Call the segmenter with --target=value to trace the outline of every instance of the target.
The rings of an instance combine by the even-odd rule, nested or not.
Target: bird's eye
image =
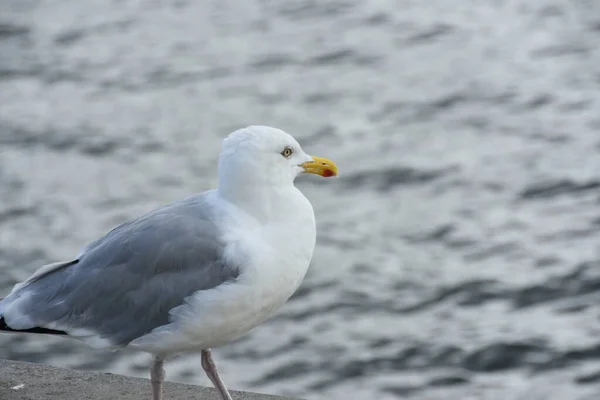
[[[285,157],[285,158],[289,158],[293,153],[293,151],[290,147],[286,147],[281,153],[281,155]]]

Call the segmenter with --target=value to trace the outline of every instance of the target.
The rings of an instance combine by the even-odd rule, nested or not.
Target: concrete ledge
[[[0,360],[0,400],[147,400],[151,399],[150,383],[147,379],[133,378],[107,373],[85,372],[72,370],[37,364]],[[165,382],[163,400],[220,400],[217,393],[213,388]],[[230,391],[234,400],[293,400],[284,397],[236,391]]]

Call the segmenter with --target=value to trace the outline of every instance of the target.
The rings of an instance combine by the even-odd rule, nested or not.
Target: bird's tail
[[[32,328],[19,330],[20,329],[12,329],[6,322],[4,317],[1,313],[1,303],[4,298],[0,298],[0,332],[10,332],[31,333],[42,334],[63,335],[67,335],[67,333],[63,331],[56,330],[45,328],[40,327],[36,327]]]
[[[23,282],[16,285],[12,293],[32,283],[57,270],[77,264],[80,260],[76,259],[68,262],[59,262],[46,265],[37,270],[33,275]],[[45,328],[43,327],[34,327],[23,329],[17,329],[11,328],[5,319],[3,313],[3,309],[7,304],[2,305],[5,298],[0,298],[0,332],[12,332],[33,333],[42,334],[63,335],[67,335],[67,333],[63,331]]]

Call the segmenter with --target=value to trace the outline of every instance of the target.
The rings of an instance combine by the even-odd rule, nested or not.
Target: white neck
[[[237,185],[220,184],[218,188],[219,195],[259,220],[264,223],[268,222],[272,219],[280,216],[287,211],[294,202],[292,200],[294,196],[302,195],[296,187],[292,184],[281,187],[274,187],[270,185],[261,185],[257,186],[250,183],[241,183]]]
[[[266,223],[271,219],[281,217],[295,201],[296,196],[304,197],[294,185],[292,171],[270,170],[259,163],[247,162],[241,165],[242,159],[222,154],[219,160],[219,175],[218,189],[219,195],[259,220]]]

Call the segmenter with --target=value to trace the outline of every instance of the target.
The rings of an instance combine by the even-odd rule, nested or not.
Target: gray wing
[[[68,331],[91,332],[110,341],[113,345],[122,346],[156,328],[169,323],[169,311],[183,303],[185,298],[197,291],[210,289],[237,278],[239,271],[237,266],[227,264],[222,258],[224,246],[220,239],[219,229],[211,217],[211,210],[204,193],[169,205],[118,227],[87,247],[76,260],[41,270],[0,301],[0,312],[9,328],[23,330],[40,327]]]

